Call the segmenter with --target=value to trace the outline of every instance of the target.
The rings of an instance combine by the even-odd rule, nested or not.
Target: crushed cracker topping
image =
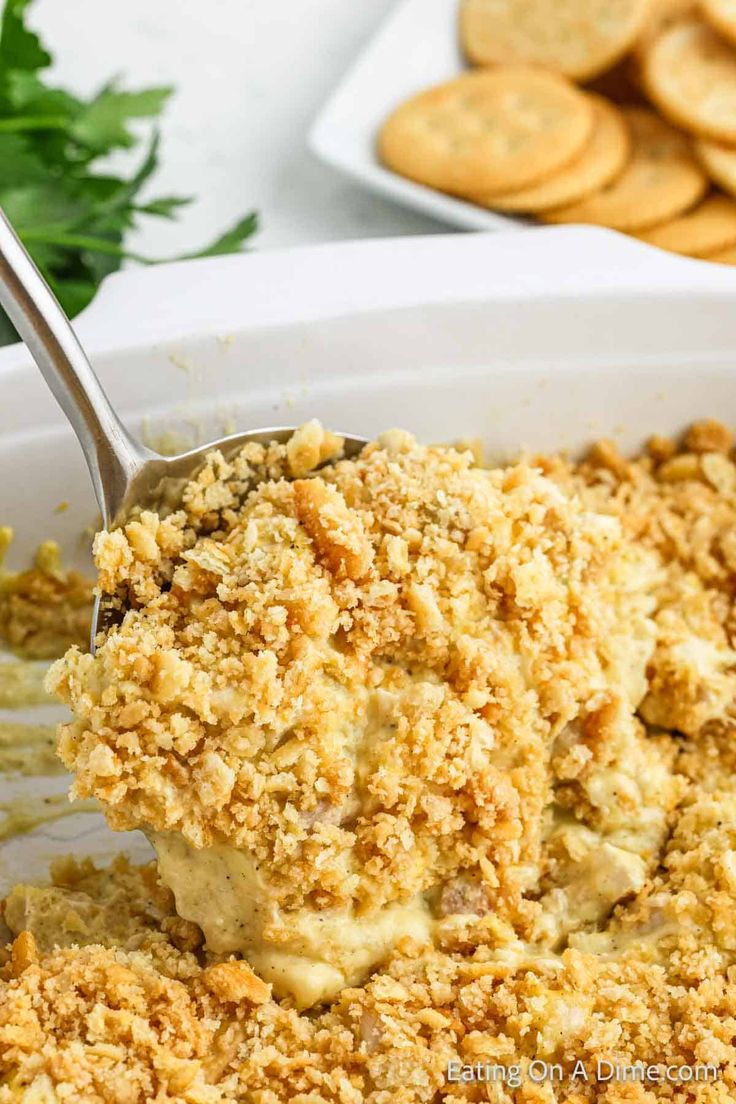
[[[36,552],[33,566],[21,572],[10,572],[2,564],[13,537],[13,529],[0,525],[0,645],[27,659],[55,659],[74,645],[85,651],[89,641],[93,595],[93,584],[78,571],[65,569],[62,564],[58,545],[52,541],[43,542]]]
[[[301,472],[313,426],[300,431],[298,448],[249,446],[230,463],[215,453],[184,495],[184,509],[163,519],[147,512],[121,530],[99,534],[95,545],[102,589],[122,597],[128,613],[89,656],[73,650],[51,670],[50,687],[71,705],[76,719],[60,731],[59,754],[76,776],[74,793],[98,797],[112,826],[178,834],[197,850],[225,844],[251,856],[262,873],[264,908],[278,908],[278,919],[257,936],[290,952],[304,939],[298,910],[343,910],[347,921],[426,893],[457,877],[480,884],[487,906],[532,935],[535,907],[529,897],[545,879],[543,813],[553,800],[553,745],[566,729],[609,700],[627,722],[645,690],[644,667],[655,644],[647,590],[657,564],[624,536],[618,519],[594,512],[527,463],[493,471],[478,466],[471,452],[419,445],[410,435],[393,430],[352,458],[292,481],[297,450]],[[662,807],[656,831],[663,832],[672,789],[665,779],[654,800]],[[208,931],[211,892],[205,892],[200,912],[186,914]],[[586,815],[595,823],[599,797],[587,795]],[[254,936],[229,947],[255,954]],[[642,733],[632,731],[628,750],[635,760]],[[324,452],[315,444],[309,455],[320,463]],[[339,977],[360,981],[349,967]]]
[[[256,446],[230,464],[215,455],[174,516],[139,518],[141,528],[97,540],[102,579],[131,610],[93,659],[74,651],[55,669],[54,682],[73,704],[77,720],[61,734],[61,752],[78,773],[78,788],[101,797],[113,826],[147,825],[180,832],[196,849],[217,840],[263,857],[282,917],[297,909],[364,911],[401,898],[406,886],[426,899],[435,917],[431,944],[403,936],[368,978],[306,1015],[273,998],[244,958],[213,955],[151,868],[59,869],[51,887],[16,887],[4,907],[13,938],[0,973],[0,1104],[44,1101],[281,1104],[435,1104],[458,1100],[519,1104],[725,1104],[736,1097],[736,718],[736,473],[729,430],[710,421],[693,426],[680,445],[658,437],[633,461],[605,441],[577,464],[562,457],[535,457],[505,470],[484,471],[468,453],[423,447],[394,431],[353,459],[313,472],[325,460],[312,424],[291,451]],[[715,1081],[660,1085],[584,1082],[509,1087],[447,1082],[448,1062],[522,1063],[559,1062],[568,1077],[576,1061],[669,1066],[714,1065]]]

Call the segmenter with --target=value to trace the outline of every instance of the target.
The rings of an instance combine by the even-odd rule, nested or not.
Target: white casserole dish
[[[98,299],[79,321],[80,334],[113,401],[135,433],[173,430],[193,443],[240,428],[301,422],[315,415],[332,427],[369,436],[395,424],[429,441],[480,437],[494,454],[510,456],[526,445],[537,450],[582,447],[596,437],[613,436],[628,450],[652,432],[673,433],[697,416],[715,416],[736,424],[736,270],[673,257],[607,231],[563,227],[508,234],[435,237],[335,245],[259,255],[228,257],[119,274],[107,281]],[[51,536],[62,544],[68,560],[84,560],[83,533],[96,516],[91,488],[76,441],[22,346],[0,351],[0,521],[17,529],[10,566],[24,563],[38,542]],[[131,844],[138,855],[148,850],[141,837],[122,840],[105,830],[101,818],[88,815],[63,821],[0,845],[0,891],[15,880],[43,878],[52,853],[111,854]],[[60,792],[66,779],[0,780],[0,800],[21,792]],[[0,720],[50,719],[60,713],[43,706],[25,717],[0,711]],[[71,504],[65,513],[54,512],[62,500]]]

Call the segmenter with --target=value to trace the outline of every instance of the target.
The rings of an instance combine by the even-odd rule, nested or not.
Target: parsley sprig
[[[53,59],[36,34],[26,26],[25,15],[31,0],[6,0],[0,20],[0,203],[68,314],[73,317],[91,301],[103,277],[118,269],[125,258],[153,264],[153,259],[139,256],[125,247],[125,236],[141,215],[172,219],[192,199],[174,195],[142,200],[141,192],[157,168],[159,138],[154,130],[137,169],[128,177],[97,171],[97,161],[114,151],[136,147],[140,139],[129,129],[132,119],[157,119],[173,89],[166,86],[128,92],[111,80],[92,99],[81,99],[64,90],[48,86],[41,77]],[[257,227],[257,216],[251,212],[204,248],[189,256],[208,256],[239,251]],[[16,340],[15,330],[0,310],[0,345]]]

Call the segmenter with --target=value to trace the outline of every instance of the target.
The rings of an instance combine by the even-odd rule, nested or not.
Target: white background
[[[164,255],[196,248],[252,207],[260,212],[262,229],[257,239],[258,249],[332,240],[427,232],[446,228],[362,191],[313,159],[304,146],[307,129],[327,97],[391,7],[391,0],[92,0],[37,0],[30,10],[30,23],[40,31],[56,62],[50,76],[73,91],[89,93],[114,74],[120,74],[131,89],[146,84],[173,84],[176,90],[162,121],[161,167],[150,193],[194,195],[195,201],[174,224],[150,219],[128,243],[142,252]]]

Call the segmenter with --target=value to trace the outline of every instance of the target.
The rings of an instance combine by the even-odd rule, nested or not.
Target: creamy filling
[[[99,808],[95,801],[82,801],[71,803],[66,793],[54,794],[41,798],[23,795],[0,802],[0,844],[17,836],[29,834],[42,826],[70,817],[85,813],[98,812]]]
[[[0,719],[0,774],[19,774],[27,777],[48,776],[65,774],[66,770],[56,755],[56,735],[54,726],[10,722]]]
[[[37,705],[54,704],[54,698],[44,689],[44,681],[47,669],[46,665],[24,661],[14,662],[0,662],[0,709],[21,709]]]
[[[273,985],[275,996],[291,998],[300,1010],[331,999],[346,987],[360,984],[370,970],[382,962],[401,939],[408,936],[421,943],[431,942],[433,921],[428,907],[421,894],[359,916],[350,909],[315,910],[306,908],[284,912],[276,904],[275,894],[264,873],[249,855],[222,843],[199,851],[175,833],[151,833],[150,839],[157,853],[161,879],[174,893],[178,914],[203,929],[209,950],[217,954],[242,953],[256,972]]]

